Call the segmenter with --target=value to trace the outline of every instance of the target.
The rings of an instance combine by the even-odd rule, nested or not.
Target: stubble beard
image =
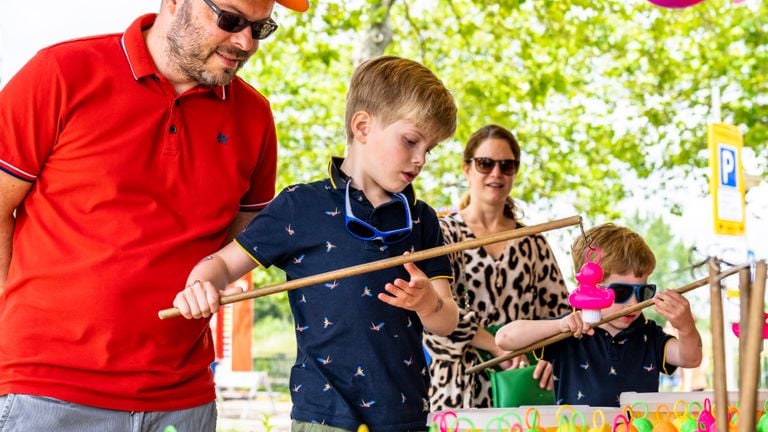
[[[167,36],[169,61],[183,76],[204,86],[216,86],[229,84],[239,70],[244,64],[247,59],[247,52],[233,48],[219,47],[209,50],[205,48],[205,30],[195,25],[191,17],[190,2],[184,2],[181,7],[177,18],[172,25]],[[221,74],[207,68],[208,61],[215,55],[218,50],[230,56],[241,59],[236,68],[224,68]]]

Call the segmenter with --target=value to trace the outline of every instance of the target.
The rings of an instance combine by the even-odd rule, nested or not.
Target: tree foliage
[[[518,135],[524,150],[523,166],[514,195],[545,210],[566,205],[588,218],[616,218],[615,203],[627,197],[626,179],[644,179],[653,173],[671,181],[682,175],[696,175],[701,189],[706,189],[706,125],[713,85],[721,89],[724,120],[740,125],[745,133],[745,145],[754,149],[763,165],[768,157],[768,23],[768,7],[759,0],[736,6],[727,0],[708,0],[690,9],[662,9],[642,0],[563,0],[503,0],[492,3],[475,0],[422,0],[417,2],[369,0],[344,2],[330,1],[313,2],[310,12],[296,15],[277,8],[280,30],[245,67],[245,77],[271,99],[276,115],[280,145],[279,186],[324,177],[330,155],[344,155],[344,108],[346,89],[356,59],[381,52],[412,58],[430,67],[454,92],[460,111],[457,135],[433,152],[423,175],[415,182],[422,198],[436,207],[451,206],[464,189],[459,169],[462,144],[473,130],[492,121],[510,128]],[[663,181],[646,190],[647,198],[658,194],[667,184]]]

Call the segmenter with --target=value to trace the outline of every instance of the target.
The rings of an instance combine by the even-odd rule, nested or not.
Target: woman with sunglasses
[[[677,338],[663,332],[662,328],[638,311],[591,329],[582,319],[578,311],[556,320],[515,321],[500,329],[496,337],[498,345],[511,350],[520,348],[561,332],[572,331],[575,337],[556,342],[535,353],[552,362],[555,377],[555,392],[558,404],[575,404],[597,406],[618,406],[621,392],[658,392],[660,371],[671,375],[677,367],[691,368],[699,365],[702,358],[702,345],[688,301],[679,293],[669,290],[656,294],[656,286],[647,282],[656,265],[655,256],[641,236],[627,228],[608,223],[593,228],[586,232],[587,243],[582,235],[571,246],[575,269],[581,268],[585,261],[585,252],[589,246],[598,248],[602,255],[601,266],[605,275],[601,285],[615,292],[614,305],[601,310],[601,316],[606,317],[648,299],[653,299],[654,307],[678,332]]]
[[[431,378],[430,401],[432,410],[486,407],[491,407],[490,379],[484,374],[467,374],[465,370],[482,362],[479,351],[489,352],[494,357],[508,352],[496,346],[491,330],[516,319],[534,319],[560,316],[568,310],[567,291],[555,258],[545,238],[539,234],[462,252],[450,257],[454,278],[453,290],[460,307],[460,321],[457,330],[445,337],[425,334],[425,346],[432,359],[430,366]],[[515,181],[520,159],[520,148],[513,134],[502,126],[488,125],[476,131],[469,139],[464,150],[463,171],[469,185],[469,192],[460,205],[460,210],[441,218],[441,226],[447,242],[452,243],[521,227],[510,192]],[[546,362],[540,362],[534,374],[542,388],[551,388],[551,370]],[[524,355],[502,365],[506,368],[528,366]]]

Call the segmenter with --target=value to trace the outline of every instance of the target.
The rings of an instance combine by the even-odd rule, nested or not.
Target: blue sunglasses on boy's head
[[[618,304],[626,303],[634,295],[638,302],[640,302],[651,299],[656,293],[656,284],[636,284],[622,283],[616,282],[603,287],[613,290],[615,294],[614,302]]]
[[[350,202],[350,191],[351,178],[347,183],[345,197],[345,225],[348,232],[357,238],[366,241],[375,240],[379,240],[386,244],[393,244],[402,241],[412,233],[413,223],[410,210],[407,199],[404,194],[400,193],[393,194],[402,202],[405,212],[405,227],[398,229],[386,231],[381,231],[364,221],[358,218],[353,214]]]

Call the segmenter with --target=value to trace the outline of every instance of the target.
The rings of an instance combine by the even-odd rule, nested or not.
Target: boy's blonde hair
[[[393,56],[379,56],[367,60],[357,68],[352,77],[346,99],[346,128],[348,144],[352,142],[351,118],[356,112],[365,111],[382,123],[385,127],[399,120],[406,119],[414,122],[428,137],[440,142],[452,136],[456,128],[457,109],[453,96],[440,80],[427,68],[415,61]]]
[[[656,267],[656,261],[653,252],[641,236],[628,228],[607,223],[592,228],[586,232],[587,239],[591,242],[591,245],[599,249],[602,255],[602,260],[600,264],[604,272],[604,279],[613,274],[632,274],[637,277],[650,275]],[[579,236],[572,246],[572,255],[575,274],[579,271],[585,262],[585,253],[588,246],[585,241],[583,236]],[[597,258],[590,255],[590,260]]]

